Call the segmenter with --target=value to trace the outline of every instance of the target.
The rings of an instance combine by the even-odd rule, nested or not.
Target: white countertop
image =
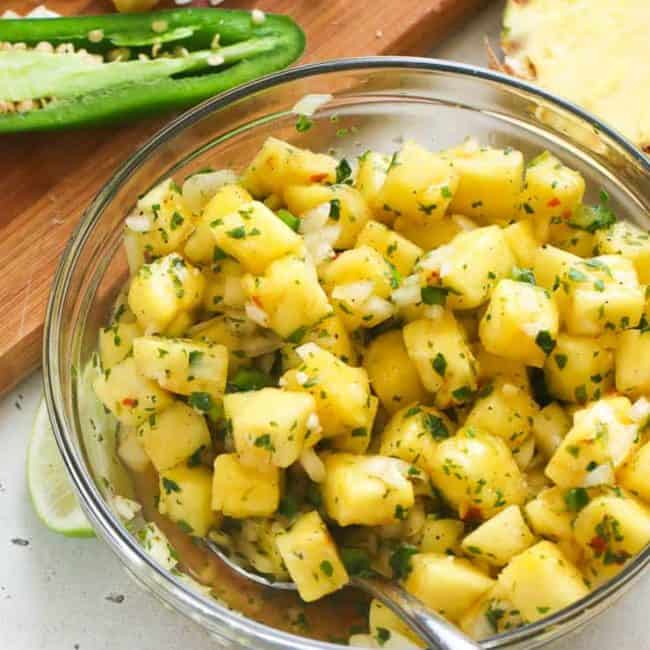
[[[0,646],[1,650],[213,650],[216,646],[194,623],[167,609],[132,583],[117,560],[101,540],[93,539],[68,539],[51,533],[40,524],[30,506],[24,472],[27,441],[41,391],[40,375],[35,375],[0,402],[0,549]],[[646,575],[622,600],[579,634],[548,647],[553,650],[650,650],[648,615],[650,599],[650,575]],[[483,35],[487,33],[495,42],[498,31],[500,6],[498,2],[432,54],[436,56],[484,65]],[[28,540],[26,546],[13,540]]]

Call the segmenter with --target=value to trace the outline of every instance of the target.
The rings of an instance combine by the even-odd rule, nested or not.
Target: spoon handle
[[[361,577],[355,576],[351,578],[352,584],[378,599],[398,616],[415,632],[430,645],[431,650],[480,650],[481,646],[464,635],[460,630],[423,604],[420,600],[413,596],[397,583],[378,577]]]

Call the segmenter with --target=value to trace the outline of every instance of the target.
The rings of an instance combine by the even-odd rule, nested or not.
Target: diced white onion
[[[403,286],[396,289],[391,293],[391,299],[394,304],[400,307],[403,307],[416,304],[421,301],[421,287],[417,284],[409,286]]]
[[[594,470],[587,472],[582,484],[583,487],[592,487],[598,485],[607,484],[613,481],[614,475],[612,467],[608,464],[598,465]]]
[[[123,238],[126,256],[131,276],[134,276],[144,263],[144,252],[141,243],[137,237],[133,232],[126,231]]]
[[[317,434],[322,431],[322,427],[319,419],[317,413],[313,413],[308,417],[306,425],[309,430],[313,433]]]
[[[333,299],[338,300],[357,305],[364,303],[372,294],[375,284],[371,281],[359,281],[335,286],[331,294]]]
[[[380,322],[389,318],[394,314],[394,307],[392,303],[377,296],[371,296],[366,302],[364,306],[364,311],[368,314],[374,317],[375,322]]]
[[[306,373],[301,371],[297,371],[295,377],[297,382],[302,386],[307,383],[309,378],[307,374]]]
[[[316,231],[324,227],[328,221],[329,217],[330,207],[329,201],[318,205],[311,209],[301,215],[299,230],[300,234],[305,234]]]
[[[620,426],[617,435],[612,435],[608,437],[608,449],[613,466],[617,468],[624,462],[634,447],[634,442],[638,434],[638,427],[635,423],[634,425]]]
[[[334,98],[331,94],[308,94],[303,97],[296,103],[292,109],[292,113],[299,115],[313,116],[317,109]]]
[[[307,252],[313,264],[317,266],[335,257],[335,252],[333,246],[339,237],[341,228],[339,224],[335,224],[330,226],[325,226],[317,230],[305,234],[303,238]]]
[[[169,571],[176,567],[177,561],[174,556],[172,547],[167,537],[155,523],[149,521],[141,531],[141,543],[146,552],[159,564],[165,569]]]
[[[128,216],[125,220],[126,226],[131,230],[135,232],[143,233],[151,231],[152,229],[151,219],[149,215],[143,212],[138,212]]]
[[[406,478],[411,465],[400,459],[377,456],[372,457],[368,457],[363,467],[364,471],[369,475],[378,478],[391,487],[398,489],[402,489],[408,482]]]
[[[322,483],[325,478],[325,467],[322,461],[311,446],[302,451],[299,461],[305,471],[311,480],[316,483]]]
[[[124,497],[120,495],[114,495],[111,499],[115,512],[124,522],[128,522],[132,521],[142,508],[141,504],[133,500]]]
[[[228,169],[218,170],[218,171],[193,174],[184,181],[182,188],[182,196],[189,208],[195,213],[199,213],[207,203],[216,193],[223,186],[236,183],[238,178],[236,173],[232,170]]]
[[[417,263],[417,268],[428,271],[439,271],[441,267],[448,257],[450,249],[449,245],[445,245],[440,247],[425,254]]]
[[[268,327],[269,319],[268,314],[262,309],[253,303],[250,302],[245,304],[245,311],[248,318],[255,323],[263,327]]]
[[[646,397],[642,397],[636,401],[635,401],[630,410],[630,416],[632,420],[636,422],[643,423],[650,417],[650,402]]]
[[[312,342],[309,342],[297,347],[295,351],[302,360],[305,360],[307,357],[316,353],[321,349],[318,345]]]
[[[441,278],[443,278],[449,275],[452,269],[451,265],[448,261],[444,261],[440,266],[440,270],[439,274]]]

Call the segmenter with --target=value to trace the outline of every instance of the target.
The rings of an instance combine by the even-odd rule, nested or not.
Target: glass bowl
[[[103,454],[93,445],[95,404],[84,374],[97,344],[98,328],[106,321],[113,299],[128,273],[121,242],[123,220],[141,193],[172,173],[182,177],[207,165],[241,169],[270,134],[321,151],[332,147],[338,155],[355,156],[370,148],[391,152],[405,138],[411,138],[432,149],[456,144],[469,134],[495,146],[511,145],[529,155],[547,148],[584,175],[592,195],[604,187],[618,213],[647,228],[650,209],[650,161],[629,142],[580,109],[519,80],[479,68],[429,59],[394,57],[381,57],[333,61],[289,69],[237,88],[204,103],[176,118],[124,163],[92,202],[67,246],[57,270],[46,318],[43,352],[45,392],[49,414],[68,471],[89,520],[137,581],[164,602],[198,622],[225,647],[238,648],[311,650],[342,647],[283,632],[246,617],[199,593],[152,560],[114,513],[103,485],[106,473],[120,472],[111,445],[115,432],[105,431]],[[484,648],[534,648],[580,627],[619,597],[650,562],[650,548],[643,550],[621,573],[579,602],[539,622],[484,640]],[[302,134],[295,130],[296,117],[290,110],[304,95],[328,93],[333,98],[313,116],[314,127]]]

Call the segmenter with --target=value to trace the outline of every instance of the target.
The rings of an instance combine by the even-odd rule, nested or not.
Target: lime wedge
[[[94,537],[94,532],[80,507],[76,496],[71,487],[50,423],[44,400],[41,400],[35,419],[28,449],[27,466],[27,480],[32,503],[39,518],[51,530],[72,537]]]

